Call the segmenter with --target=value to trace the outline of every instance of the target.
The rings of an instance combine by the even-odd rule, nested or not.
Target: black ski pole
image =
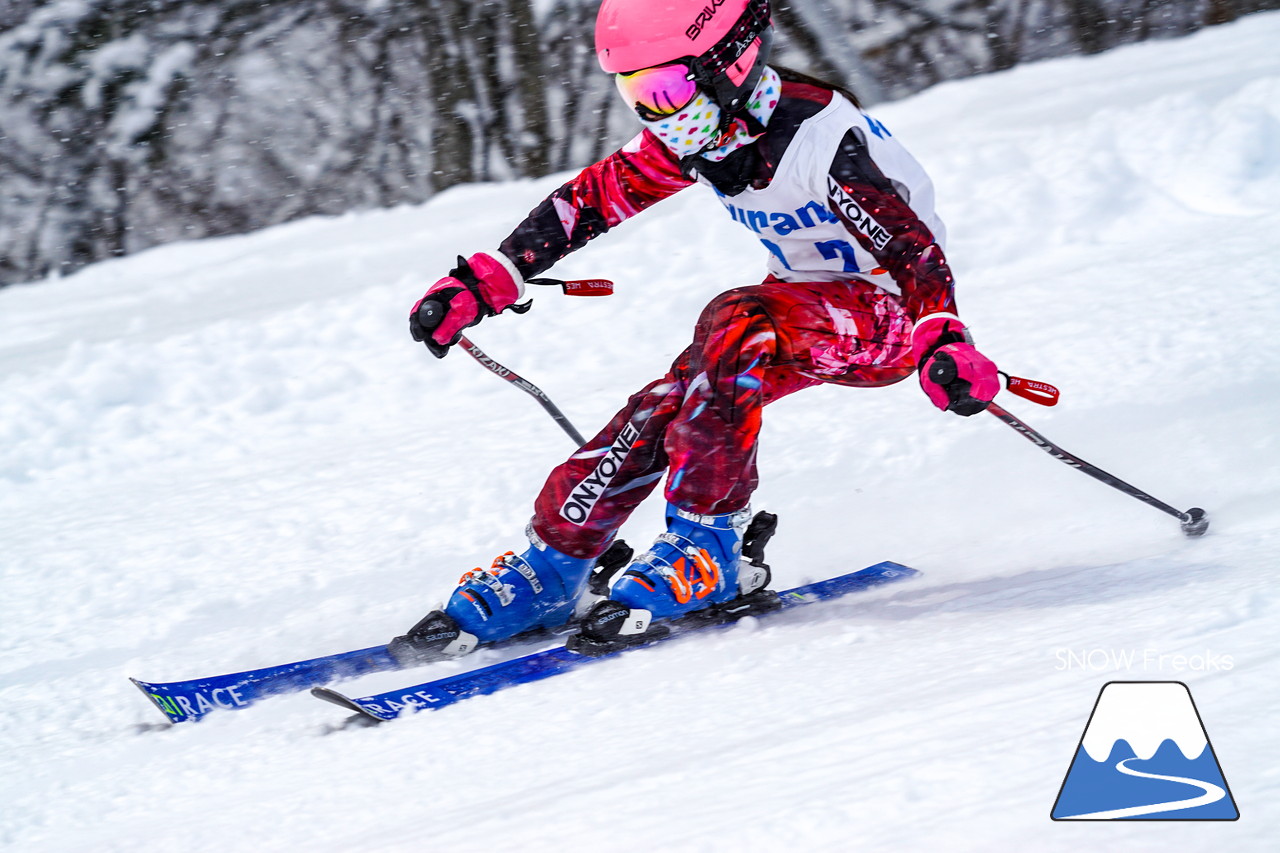
[[[986,407],[988,411],[1054,458],[1124,493],[1179,519],[1183,533],[1189,537],[1202,536],[1208,529],[1209,519],[1205,510],[1196,506],[1183,512],[1097,467],[1066,451],[997,404],[993,402]],[[1002,371],[1009,392],[1046,406],[1056,405],[1059,395],[1057,389],[1048,384],[1010,376]],[[957,369],[953,359],[938,357],[930,367],[930,379],[945,387],[957,378]]]
[[[577,447],[584,445],[587,441],[544,392],[538,387],[490,357],[466,337],[461,335],[458,342],[468,354],[493,373],[511,383],[535,398],[544,409],[571,438]],[[613,283],[607,280],[598,279],[567,281],[546,278],[530,279],[529,284],[560,286],[567,295],[592,296],[610,295],[613,290]],[[422,303],[418,310],[418,319],[424,329],[431,331],[443,321],[446,307],[436,300],[427,300]]]
[[[1028,439],[1054,458],[1124,493],[1179,519],[1183,533],[1189,537],[1202,536],[1208,529],[1209,519],[1205,510],[1195,506],[1183,512],[1095,466],[1066,451],[1033,429],[997,404],[991,403],[986,410]]]
[[[585,439],[545,393],[538,387],[490,357],[466,337],[462,336],[458,342],[468,354],[493,373],[511,383],[535,398],[565,432],[573,439],[577,448],[587,443]]]

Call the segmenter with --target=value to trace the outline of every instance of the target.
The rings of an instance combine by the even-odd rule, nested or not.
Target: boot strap
[[[676,508],[676,516],[704,527],[720,530],[728,530],[744,526],[750,521],[752,514],[750,507],[746,507],[736,512],[720,515],[706,515],[689,512],[682,509]]]

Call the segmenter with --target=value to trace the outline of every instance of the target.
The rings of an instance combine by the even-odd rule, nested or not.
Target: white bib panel
[[[716,193],[731,216],[753,232],[770,251],[769,273],[784,281],[829,281],[857,279],[867,280],[895,294],[901,293],[895,282],[828,206],[829,197],[879,251],[893,236],[829,178],[829,169],[845,134],[851,130],[863,139],[876,166],[891,182],[944,250],[945,230],[933,209],[934,193],[932,182],[919,164],[884,127],[837,93],[830,104],[801,124],[781,160],[769,185],[761,190],[749,188],[734,197]],[[701,175],[698,182],[711,186]]]

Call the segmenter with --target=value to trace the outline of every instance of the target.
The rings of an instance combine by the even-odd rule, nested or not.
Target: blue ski
[[[317,697],[355,712],[368,721],[384,722],[394,719],[407,711],[436,710],[478,695],[489,694],[506,688],[547,678],[595,661],[615,656],[638,646],[622,649],[601,657],[583,656],[560,646],[471,671],[376,695],[353,698],[327,687],[315,687],[310,691]],[[779,593],[780,608],[756,614],[761,618],[799,606],[839,597],[875,586],[918,575],[917,570],[892,562],[883,562],[856,572],[804,585]],[[665,639],[687,635],[703,628],[688,628],[654,640],[652,645]],[[709,627],[724,627],[718,624]]]
[[[239,710],[269,696],[302,691],[314,686],[370,673],[401,669],[385,645],[260,669],[177,682],[153,683],[130,679],[173,723],[196,720],[217,709]]]
[[[383,645],[259,669],[175,682],[153,683],[131,678],[132,682],[174,723],[198,720],[214,710],[241,710],[269,696],[300,692],[312,687],[377,672],[397,671],[406,668],[392,656],[387,646]],[[486,647],[492,648],[543,643],[552,638],[572,631],[572,625],[552,630],[521,635]]]
[[[299,692],[311,687],[371,673],[400,670],[406,667],[396,660],[387,646],[376,646],[276,666],[182,681],[154,683],[130,679],[170,721],[175,723],[198,720],[214,710],[240,710],[270,696]],[[547,643],[548,639],[573,633],[577,628],[572,622],[553,629],[542,629],[524,633],[500,642],[488,644],[486,648],[529,647]],[[633,552],[620,539],[596,561],[598,570],[608,572],[621,567]]]

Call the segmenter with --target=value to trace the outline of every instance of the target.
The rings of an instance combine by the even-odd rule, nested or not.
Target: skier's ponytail
[[[783,81],[804,84],[835,91],[839,93],[861,109],[862,104],[853,92],[842,86],[831,83],[787,67],[774,64],[770,66],[779,74]]]

